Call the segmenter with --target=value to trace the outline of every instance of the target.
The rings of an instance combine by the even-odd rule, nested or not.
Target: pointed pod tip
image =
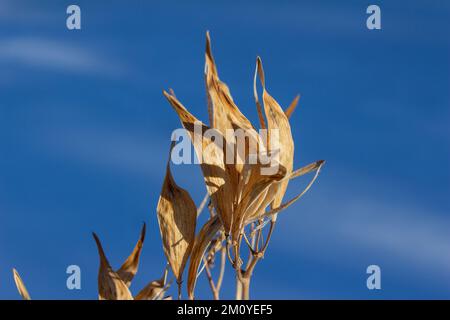
[[[211,40],[209,31],[207,31],[206,34],[206,49],[205,47],[206,54],[211,60],[213,59],[212,57]]]
[[[169,102],[173,107],[173,102],[177,100],[176,99],[175,96],[165,90],[163,90],[163,94],[165,97]]]
[[[256,80],[256,74],[258,74],[262,85],[265,92],[265,78],[264,71],[262,63],[262,58],[261,60],[260,56],[257,56],[256,66],[255,77],[255,82]]]
[[[99,250],[103,249],[102,248],[101,242],[98,236],[95,232],[92,232],[92,235],[94,239]]]
[[[143,226],[142,227],[140,240],[143,242],[145,238],[146,232],[146,224],[147,223],[143,222]]]

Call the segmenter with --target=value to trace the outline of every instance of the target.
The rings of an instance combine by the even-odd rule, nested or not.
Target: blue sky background
[[[18,299],[10,268],[17,267],[34,299],[96,299],[98,258],[91,232],[98,232],[112,265],[118,268],[136,242],[142,221],[149,223],[139,272],[131,288],[134,293],[161,274],[164,264],[155,210],[163,179],[171,131],[181,126],[177,117],[160,92],[172,86],[182,102],[200,118],[207,120],[203,77],[205,30],[211,30],[213,49],[221,77],[230,87],[235,100],[248,118],[257,121],[252,90],[255,56],[263,58],[269,92],[285,107],[298,92],[303,96],[291,122],[296,145],[295,168],[320,158],[328,161],[316,184],[303,199],[282,213],[266,257],[256,268],[252,288],[252,298],[322,299],[327,298],[405,298],[450,298],[449,108],[450,6],[447,1],[362,1],[236,2],[76,1],[82,12],[82,31],[68,31],[65,26],[67,1],[0,1],[0,299]],[[173,168],[178,183],[189,191],[198,204],[205,191],[198,167]],[[366,287],[366,267],[372,263],[382,267],[382,291],[369,291]],[[382,31],[369,31],[365,25],[367,5],[379,4],[382,11]],[[76,264],[82,268],[82,290],[66,290],[66,266]],[[233,298],[234,276],[228,271],[222,297]],[[211,298],[205,278],[198,283],[197,297]],[[297,181],[290,184],[289,198],[300,190],[303,182]]]

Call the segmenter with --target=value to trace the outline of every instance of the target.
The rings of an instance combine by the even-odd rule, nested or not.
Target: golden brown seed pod
[[[164,252],[172,270],[178,282],[181,283],[184,269],[194,243],[197,214],[197,209],[191,197],[187,191],[177,185],[172,175],[170,168],[170,156],[167,165],[166,174],[157,207],[157,214]],[[174,144],[172,143],[171,151]]]

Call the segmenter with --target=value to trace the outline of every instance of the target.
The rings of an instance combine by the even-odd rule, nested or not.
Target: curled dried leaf
[[[197,209],[192,199],[187,191],[177,185],[175,182],[170,169],[170,157],[167,164],[166,174],[161,193],[157,207],[157,213],[164,252],[175,276],[178,282],[181,283],[183,271],[194,244],[197,213]]]
[[[19,274],[16,269],[13,269],[13,275],[16,286],[23,300],[31,300],[31,298]]]

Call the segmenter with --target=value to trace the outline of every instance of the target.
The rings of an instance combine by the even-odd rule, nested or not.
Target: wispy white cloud
[[[126,176],[160,178],[161,170],[165,165],[164,160],[167,156],[169,145],[169,140],[159,139],[152,137],[145,139],[140,135],[135,135],[131,133],[126,133],[105,128],[71,127],[65,128],[54,129],[59,132],[65,132],[61,135],[49,134],[44,140],[38,141],[38,146],[40,150],[76,164],[88,165],[94,168],[108,172],[112,171]]]
[[[57,22],[61,19],[53,12],[46,10],[46,6],[42,2],[24,1],[0,0],[0,26],[2,23],[9,24],[14,23],[14,25],[26,25],[29,27],[32,25],[36,25],[41,27],[45,25],[49,25],[53,23]]]
[[[13,38],[6,40],[0,41],[0,62],[9,64],[14,63],[26,66],[78,74],[101,75],[109,76],[120,75],[125,72],[125,68],[115,61],[105,57],[95,51],[91,48],[85,47],[62,41],[43,38]]]
[[[314,252],[318,253],[317,258],[329,259],[336,254],[336,248],[350,260],[346,261],[337,259],[336,263],[341,264],[351,263],[353,253],[358,252],[370,252],[375,255],[384,257],[391,263],[395,263],[401,268],[406,267],[419,278],[426,278],[432,275],[438,278],[445,276],[450,268],[450,222],[450,217],[437,209],[425,207],[416,201],[414,196],[406,196],[399,193],[397,197],[380,192],[376,195],[367,195],[360,191],[353,190],[351,194],[341,188],[336,188],[330,198],[329,193],[325,201],[312,200],[296,211],[295,206],[284,213],[289,223],[281,223],[279,232],[299,235],[299,242],[305,239],[314,239]],[[292,243],[282,243],[288,246],[290,250],[298,250],[298,242]]]

